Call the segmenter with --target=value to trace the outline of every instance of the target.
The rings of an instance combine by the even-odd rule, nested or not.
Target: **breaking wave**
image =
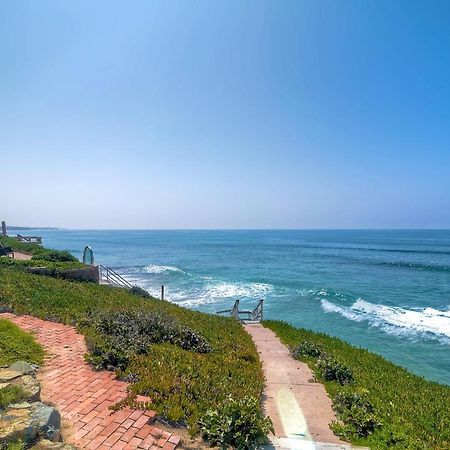
[[[174,301],[183,306],[191,307],[198,306],[203,304],[218,303],[225,300],[246,299],[258,299],[263,297],[272,291],[273,286],[265,283],[252,283],[238,282],[236,283],[213,280],[212,281],[197,287],[188,292],[186,291],[174,292],[171,297]]]
[[[358,299],[349,307],[335,304],[325,299],[321,299],[321,308],[327,313],[337,313],[350,320],[357,322],[367,321],[372,326],[377,327],[390,334],[429,339],[437,339],[445,343],[450,344],[450,310],[443,311],[428,307],[424,308],[407,309],[399,307],[392,307],[368,302],[362,299]]]
[[[158,265],[150,264],[144,267],[144,271],[147,273],[154,274],[168,274],[172,272],[179,273],[185,273],[183,270],[174,266]]]

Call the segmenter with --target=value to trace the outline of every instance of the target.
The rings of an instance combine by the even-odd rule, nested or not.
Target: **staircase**
[[[119,287],[130,289],[133,287],[129,282],[114,270],[110,267],[106,267],[102,265],[99,265],[99,279],[101,284],[109,284],[114,286]]]
[[[239,310],[239,304],[240,300],[238,298],[235,303],[232,309],[228,310],[217,311],[216,314],[228,314],[232,317],[246,324],[257,323],[261,322],[263,319],[263,304],[264,300],[262,298],[253,310]]]

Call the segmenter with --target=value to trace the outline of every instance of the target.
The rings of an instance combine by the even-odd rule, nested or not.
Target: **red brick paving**
[[[62,416],[65,441],[78,447],[93,450],[133,450],[138,449],[163,450],[173,450],[181,439],[150,424],[155,416],[155,412],[126,409],[116,412],[111,411],[109,407],[126,396],[127,383],[115,379],[114,373],[105,371],[94,371],[83,359],[87,350],[83,336],[77,333],[75,328],[61,324],[45,321],[29,316],[18,316],[4,312],[0,318],[9,319],[26,331],[33,332],[37,340],[45,349],[47,354],[39,375],[42,390],[41,394],[42,400],[54,404]],[[140,397],[139,401],[151,401],[147,398]]]

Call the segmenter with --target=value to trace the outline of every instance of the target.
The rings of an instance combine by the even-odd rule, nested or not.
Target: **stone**
[[[34,450],[76,450],[76,447],[69,444],[66,444],[62,442],[54,442],[44,439],[36,443],[31,449]]]
[[[38,402],[40,399],[40,391],[41,391],[39,382],[33,376],[29,375],[25,375],[16,379],[10,384],[19,386],[23,389],[27,396],[26,401],[30,403],[34,402]]]
[[[21,372],[16,370],[12,370],[8,367],[9,368],[0,369],[0,383],[7,383],[21,376],[22,374]]]
[[[40,385],[35,376],[35,370],[32,365],[22,361],[19,361],[5,369],[0,369],[0,389],[13,385],[21,387],[26,394],[26,401],[30,403],[40,401]]]
[[[61,417],[59,412],[54,408],[48,405],[38,402],[32,404],[32,420],[37,420],[39,425],[39,436],[43,437],[51,441],[59,441],[61,436],[60,432],[61,424]]]
[[[26,443],[32,442],[36,439],[38,432],[38,428],[37,423],[33,423],[31,419],[31,413],[30,404],[27,404],[27,408],[9,408],[0,415],[0,444],[4,444],[13,441],[21,440]]]
[[[0,444],[20,440],[27,444],[34,442],[39,437],[47,439],[51,441],[60,441],[61,436],[60,434],[61,420],[59,412],[52,407],[39,402],[29,403],[24,402],[10,407],[0,415]]]
[[[16,371],[21,372],[22,375],[34,375],[36,371],[36,366],[30,364],[24,361],[17,361],[10,366],[9,369],[12,370]]]

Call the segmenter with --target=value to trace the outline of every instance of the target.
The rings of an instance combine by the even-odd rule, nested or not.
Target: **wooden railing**
[[[99,265],[99,270],[100,280],[119,287],[130,288],[134,287],[129,282],[114,270],[112,268],[103,266],[104,265]]]
[[[232,309],[219,311],[215,312],[218,314],[229,314],[233,318],[239,320],[255,322],[261,322],[263,319],[263,305],[264,301],[262,298],[257,305],[253,310],[239,310],[239,300],[236,300]]]

